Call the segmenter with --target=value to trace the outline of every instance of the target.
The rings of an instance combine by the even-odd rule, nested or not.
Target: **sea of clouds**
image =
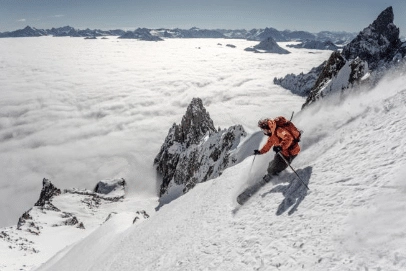
[[[43,177],[48,178],[59,188],[81,188],[92,189],[100,179],[125,178],[128,182],[130,195],[141,197],[156,197],[157,179],[153,165],[153,160],[173,123],[179,123],[193,97],[200,97],[211,116],[216,127],[226,128],[235,124],[242,124],[248,132],[255,131],[258,118],[280,115],[290,116],[292,111],[299,111],[304,100],[273,84],[273,78],[292,73],[306,72],[329,57],[331,52],[294,49],[288,48],[293,53],[286,55],[245,53],[244,48],[258,44],[253,41],[213,39],[171,39],[160,42],[149,42],[133,40],[120,40],[115,38],[92,40],[65,37],[61,38],[42,37],[0,39],[0,103],[0,226],[16,224],[18,217],[35,203],[39,196]],[[231,42],[236,48],[226,47]]]

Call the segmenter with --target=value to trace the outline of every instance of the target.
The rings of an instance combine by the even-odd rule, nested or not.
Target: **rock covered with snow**
[[[168,202],[172,199],[177,197],[191,189],[198,183],[206,181],[215,177],[219,176],[224,169],[236,163],[237,160],[231,155],[231,151],[236,148],[240,141],[246,134],[242,126],[238,125],[222,130],[217,131],[214,127],[213,123],[200,98],[194,98],[188,107],[180,125],[173,124],[159,152],[154,161],[156,168],[162,179],[160,190],[161,199]]]
[[[43,181],[43,186],[40,194],[40,198],[38,200],[34,205],[35,206],[44,207],[51,204],[51,201],[53,197],[61,194],[61,190],[55,187],[48,179],[44,178]]]
[[[310,40],[306,40],[298,44],[288,44],[287,47],[294,48],[316,49],[319,50],[332,50],[334,51],[340,48],[330,41],[324,41]]]
[[[323,66],[310,91],[308,91],[308,84],[304,85],[300,81],[305,75],[294,77],[290,74],[284,78],[275,79],[274,82],[297,92],[302,93],[309,93],[303,107],[309,105],[317,100],[326,96],[332,93],[340,93],[345,90],[366,83],[375,84],[385,73],[387,69],[395,66],[404,60],[406,52],[399,38],[399,29],[393,24],[394,16],[392,7],[387,7],[378,17],[374,22],[357,35],[358,36],[343,48],[342,52],[334,52]],[[315,76],[309,75],[308,78],[312,78],[309,82],[310,85]],[[296,89],[302,85],[303,89]]]
[[[399,36],[399,28],[394,25],[394,15],[392,7],[389,7],[383,11],[373,23],[360,32],[356,38],[343,48],[342,53],[346,59],[354,59],[358,57],[368,62],[370,69],[376,69],[383,62],[387,62],[391,61],[401,46],[401,42]]]
[[[293,74],[294,73],[289,74],[284,77],[280,78],[274,78],[274,84],[279,85],[283,87],[292,91],[292,93],[302,96],[308,96],[311,90],[319,76],[324,67],[326,62],[323,62],[320,66],[312,68],[308,73],[301,73],[297,75]]]
[[[24,256],[36,257],[46,259],[65,247],[89,234],[108,220],[123,208],[119,206],[124,198],[126,183],[125,179],[117,179],[103,180],[97,183],[94,191],[89,190],[65,189],[63,192],[59,189],[49,180],[44,178],[39,200],[34,205],[34,206],[22,214],[18,221],[18,225],[0,229],[0,245],[6,245],[8,249],[12,253]],[[130,212],[126,211],[123,215],[128,218],[128,227],[135,223],[140,223],[150,217],[145,210],[134,210]]]
[[[47,34],[47,32],[45,30],[41,29],[34,28],[34,27],[27,26],[23,29],[21,29],[9,32],[0,33],[0,37],[35,37],[46,36]]]
[[[122,196],[123,198],[125,194],[126,182],[123,178],[119,179],[108,179],[99,181],[93,191],[99,194],[108,195],[111,197]]]
[[[244,50],[246,51],[251,51],[257,53],[268,53],[285,54],[289,54],[290,52],[280,47],[272,37],[270,37],[262,41],[258,44],[252,47],[249,47]]]

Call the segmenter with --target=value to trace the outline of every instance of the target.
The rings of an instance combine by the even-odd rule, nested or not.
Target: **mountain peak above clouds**
[[[370,69],[374,69],[378,67],[380,61],[390,61],[396,53],[401,43],[399,36],[399,28],[394,25],[394,15],[392,7],[389,7],[383,11],[372,24],[367,27],[357,35],[357,37],[344,47],[342,53],[344,57],[348,60],[354,59],[358,57],[368,62]]]
[[[283,78],[275,79],[274,82],[295,92],[304,93],[308,93],[307,99],[303,106],[305,107],[319,99],[328,96],[333,93],[341,92],[346,89],[355,87],[368,82],[369,84],[373,85],[381,79],[387,70],[398,65],[404,58],[406,54],[406,50],[399,37],[399,28],[393,24],[394,16],[392,7],[389,7],[380,13],[376,20],[357,35],[350,43],[343,47],[342,52],[334,52],[326,62],[316,69],[311,71],[321,70],[317,77],[306,74],[301,74],[297,76],[288,75]],[[307,87],[313,85],[311,89],[300,90],[296,89],[298,85]],[[301,82],[307,79],[306,84]]]
[[[189,191],[197,184],[219,176],[224,169],[240,161],[230,153],[233,150],[237,147],[242,137],[246,136],[246,133],[241,125],[232,126],[226,129],[216,131],[212,120],[209,114],[204,107],[201,98],[193,98],[186,111],[179,125],[173,124],[169,131],[160,151],[154,161],[157,171],[161,176],[162,180],[160,188],[160,204],[158,208]]]

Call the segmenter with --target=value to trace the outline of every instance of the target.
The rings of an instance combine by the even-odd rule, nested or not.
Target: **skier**
[[[286,160],[290,164],[300,151],[300,147],[298,143],[300,140],[301,132],[294,126],[292,122],[288,121],[283,117],[278,117],[274,119],[260,119],[257,126],[262,129],[263,133],[268,136],[267,143],[259,150],[254,150],[255,155],[260,155],[269,151],[272,146],[275,153],[274,159],[270,162],[267,170],[269,174],[263,178],[267,183],[273,175],[277,175],[289,166],[280,156],[281,154]]]

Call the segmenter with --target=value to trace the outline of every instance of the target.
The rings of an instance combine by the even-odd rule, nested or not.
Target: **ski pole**
[[[256,155],[255,153],[253,161],[251,165],[251,167],[249,172],[250,174],[252,169],[256,156]]]
[[[308,186],[305,183],[300,177],[298,174],[290,164],[280,152],[278,152],[279,155],[284,161],[292,170],[297,176],[299,179],[308,190],[309,190]]]
[[[292,120],[294,115],[294,111],[292,111],[292,116],[291,114],[290,122]]]

